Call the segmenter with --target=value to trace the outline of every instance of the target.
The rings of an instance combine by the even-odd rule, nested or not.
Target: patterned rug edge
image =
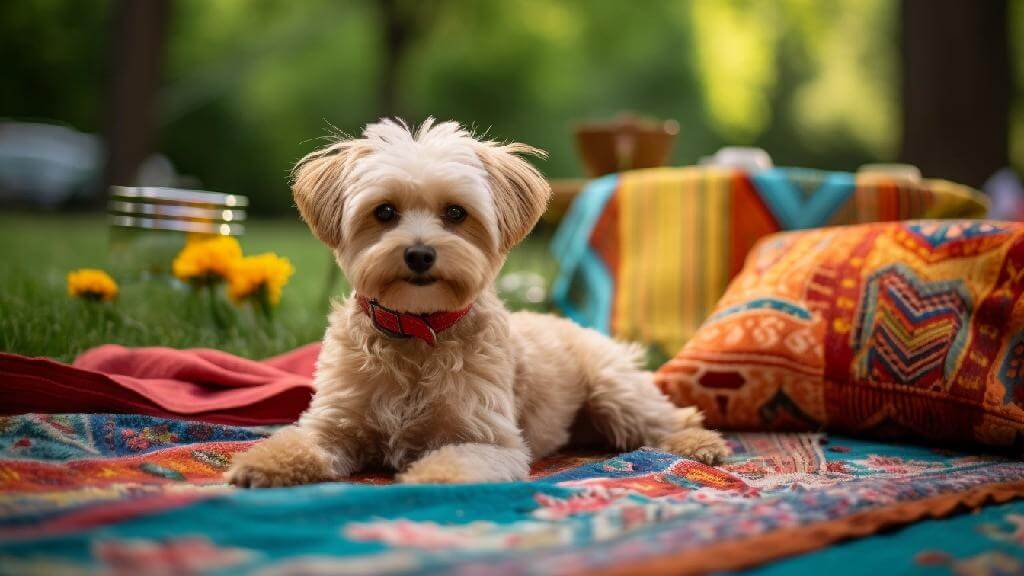
[[[926,519],[938,519],[987,506],[1024,498],[1024,480],[984,485],[965,491],[931,497],[858,513],[846,517],[744,539],[728,541],[701,549],[665,555],[641,561],[631,561],[629,566],[612,567],[592,573],[591,576],[656,576],[660,575],[687,576],[750,568],[785,558],[815,551],[840,542],[869,536],[887,529],[901,527]]]

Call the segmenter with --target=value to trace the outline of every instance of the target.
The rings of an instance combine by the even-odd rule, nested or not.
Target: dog
[[[235,457],[226,480],[241,487],[271,487],[340,480],[366,467],[395,469],[397,481],[407,483],[471,483],[526,480],[532,461],[566,446],[571,439],[598,436],[609,446],[622,451],[649,446],[711,464],[729,453],[721,435],[702,427],[702,415],[694,408],[677,408],[655,387],[652,374],[641,369],[643,350],[555,316],[506,310],[492,287],[509,251],[529,233],[547,207],[550,185],[523,156],[544,156],[545,152],[527,145],[482,140],[456,123],[427,120],[414,131],[401,121],[385,120],[367,126],[360,137],[341,139],[300,159],[292,173],[292,190],[299,212],[315,236],[331,249],[354,291],[345,301],[333,303],[315,373],[315,394],[300,419]]]

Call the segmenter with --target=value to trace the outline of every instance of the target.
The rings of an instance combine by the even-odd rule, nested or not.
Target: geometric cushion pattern
[[[977,220],[934,220],[870,224],[777,234],[762,240],[750,253],[743,268],[707,320],[685,347],[656,373],[659,385],[677,404],[700,406],[712,427],[739,429],[808,430],[823,429],[876,436],[1020,447],[1024,442],[1024,224]]]

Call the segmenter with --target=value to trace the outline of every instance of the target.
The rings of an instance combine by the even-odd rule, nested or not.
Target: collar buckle
[[[408,339],[413,336],[400,332],[395,332],[381,324],[378,318],[379,311],[384,311],[386,314],[391,312],[384,308],[374,299],[370,299],[369,302],[370,313],[369,314],[373,326],[381,333],[392,338],[401,339]],[[400,330],[402,327],[401,316],[397,314],[392,314],[395,318]]]

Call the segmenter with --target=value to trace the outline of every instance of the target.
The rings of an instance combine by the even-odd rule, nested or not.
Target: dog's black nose
[[[414,272],[418,274],[424,273],[432,267],[436,259],[436,252],[434,248],[423,244],[417,244],[407,248],[404,253],[404,259],[408,267]]]

